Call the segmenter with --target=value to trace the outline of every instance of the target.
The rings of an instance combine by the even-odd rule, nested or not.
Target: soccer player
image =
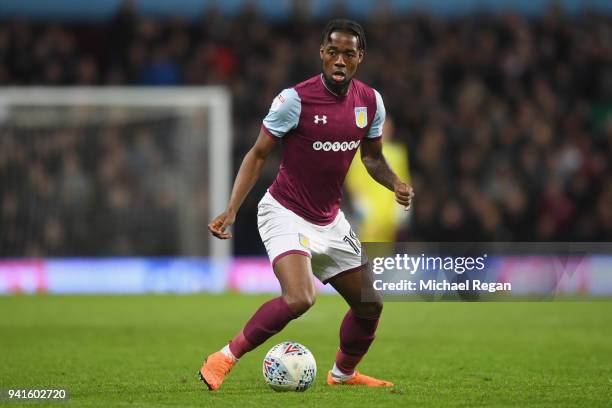
[[[312,274],[323,282],[331,284],[350,306],[340,326],[340,343],[335,362],[326,380],[331,385],[393,386],[390,382],[369,377],[354,370],[373,342],[383,306],[381,299],[364,303],[361,298],[362,279],[369,279],[362,271],[361,244],[339,207],[342,193],[342,185],[357,148],[361,145],[361,158],[371,177],[394,193],[397,203],[409,209],[413,195],[412,188],[398,178],[388,165],[382,153],[381,135],[386,111],[380,93],[353,78],[366,53],[366,40],[362,26],[350,20],[338,19],[329,22],[324,30],[320,50],[322,73],[283,91],[275,98],[261,128],[257,141],[244,158],[237,175],[226,211],[214,218],[208,226],[211,233],[219,239],[229,239],[233,235],[228,230],[246,196],[259,177],[268,156],[277,143],[282,143],[282,161],[277,177],[260,202],[258,208],[258,228],[283,294],[263,304],[230,342],[219,351],[208,356],[198,373],[210,390],[217,390],[239,358],[260,345],[310,308],[316,299]]]

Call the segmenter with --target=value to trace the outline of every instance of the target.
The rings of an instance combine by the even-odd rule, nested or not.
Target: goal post
[[[22,87],[9,87],[0,89],[0,146],[4,146],[4,155],[10,160],[10,146],[29,143],[21,139],[33,134],[42,139],[46,131],[59,131],[72,132],[78,127],[77,137],[89,137],[93,133],[100,139],[117,127],[122,127],[123,134],[129,134],[132,129],[149,126],[162,138],[160,150],[169,162],[169,184],[175,183],[175,189],[176,211],[178,250],[176,255],[191,256],[209,256],[223,260],[231,255],[230,242],[210,238],[205,226],[211,217],[223,211],[229,197],[232,168],[232,151],[231,94],[226,88],[218,86],[205,87]],[[159,181],[152,175],[144,175],[133,184],[154,184]],[[138,217],[138,208],[132,212]],[[10,175],[4,174],[5,179],[10,179]],[[2,255],[15,256],[9,252]],[[158,126],[159,119],[165,121]],[[103,144],[105,140],[95,140]],[[29,194],[24,194],[26,202]],[[12,141],[2,140],[10,137]]]

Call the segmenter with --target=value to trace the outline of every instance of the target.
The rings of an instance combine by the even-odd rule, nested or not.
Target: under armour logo
[[[322,122],[323,124],[327,124],[327,116],[325,115],[320,115],[322,116],[316,115],[314,115],[314,122],[315,124],[319,124],[319,122]]]

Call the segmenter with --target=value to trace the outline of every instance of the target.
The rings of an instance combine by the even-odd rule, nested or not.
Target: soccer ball
[[[316,376],[316,362],[311,352],[304,346],[296,342],[283,342],[272,347],[266,355],[263,362],[263,374],[266,382],[274,391],[306,391],[312,384]]]

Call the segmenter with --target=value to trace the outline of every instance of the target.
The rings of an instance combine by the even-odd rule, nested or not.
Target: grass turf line
[[[603,407],[612,405],[612,302],[474,303],[386,303],[376,341],[359,368],[365,373],[393,381],[397,385],[392,389],[369,389],[361,387],[330,387],[324,384],[338,345],[338,327],[347,308],[339,296],[321,296],[311,310],[261,347],[242,358],[219,392],[205,391],[195,375],[202,359],[225,344],[267,297],[226,294],[183,296],[0,296],[0,388],[67,388],[70,395],[69,403],[55,406],[203,407],[229,406],[252,407],[275,406],[360,406],[367,407],[432,406]],[[284,340],[295,340],[304,344],[314,353],[318,366],[317,380],[306,393],[275,393],[265,385],[261,372],[262,358],[270,347]],[[9,404],[16,407],[41,406],[21,402]]]

